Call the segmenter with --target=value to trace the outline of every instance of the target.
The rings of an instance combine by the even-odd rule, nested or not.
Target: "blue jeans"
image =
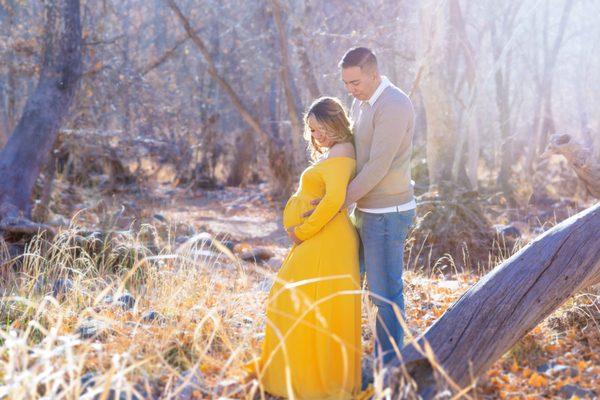
[[[367,282],[372,301],[377,308],[375,358],[381,357],[381,361],[384,365],[395,359],[397,355],[393,344],[394,342],[399,350],[403,347],[404,331],[397,317],[397,311],[404,319],[405,313],[403,290],[403,263],[404,243],[415,216],[414,210],[381,214],[367,213],[356,209],[355,213],[356,223],[361,240],[360,253],[360,267],[361,277],[366,270]]]

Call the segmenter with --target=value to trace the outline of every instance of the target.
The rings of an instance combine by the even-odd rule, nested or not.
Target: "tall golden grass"
[[[242,378],[242,365],[258,354],[265,323],[264,306],[270,284],[275,277],[275,271],[256,265],[242,265],[234,255],[215,238],[208,247],[206,235],[191,236],[185,243],[176,244],[172,232],[156,236],[165,237],[158,250],[148,247],[148,233],[158,230],[152,226],[143,226],[137,235],[126,230],[105,236],[83,235],[81,229],[74,224],[50,239],[40,235],[28,243],[23,255],[10,259],[6,244],[0,241],[1,286],[0,315],[0,398],[14,399],[179,398],[215,398],[225,395],[243,398],[268,398],[256,381],[243,385],[234,383]],[[382,371],[375,369],[374,398],[390,398],[391,387],[402,387],[407,398],[416,397],[409,375],[401,369],[390,382]],[[375,312],[364,290],[356,295],[363,295],[363,346],[368,354],[374,345],[371,328],[375,323]],[[418,245],[408,240],[408,269],[423,270],[418,264]],[[132,309],[114,300],[127,292],[136,299]],[[427,347],[421,349],[441,377],[446,376]],[[80,334],[82,325],[96,328],[96,334],[86,339]],[[402,319],[408,341],[413,342],[417,332]],[[406,298],[419,298],[418,288],[409,284],[406,288]],[[455,387],[459,397],[470,397],[471,387],[461,390]],[[143,318],[152,309],[159,316],[152,322]],[[407,281],[416,280],[420,273],[407,272]],[[500,260],[490,258],[488,268]],[[508,257],[514,248],[501,252]],[[440,273],[432,267],[430,277]]]

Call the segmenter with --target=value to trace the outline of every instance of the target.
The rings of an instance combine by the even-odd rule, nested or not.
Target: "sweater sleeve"
[[[300,225],[294,231],[296,236],[303,241],[309,239],[319,232],[329,221],[331,221],[340,210],[344,203],[346,194],[347,185],[355,169],[345,165],[340,166],[334,165],[329,166],[322,166],[320,174],[325,186],[325,194],[311,215]]]
[[[369,193],[387,174],[394,159],[400,149],[410,146],[411,138],[408,132],[408,128],[412,121],[413,111],[409,100],[387,104],[376,112],[374,123],[373,136],[368,160],[348,187],[346,204],[353,204]]]

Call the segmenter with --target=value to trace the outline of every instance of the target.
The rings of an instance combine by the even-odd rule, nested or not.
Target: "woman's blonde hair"
[[[317,99],[313,102],[304,116],[304,138],[308,143],[308,148],[311,154],[312,161],[316,161],[319,155],[323,154],[323,150],[314,139],[311,134],[308,118],[312,115],[319,124],[320,124],[328,138],[336,143],[350,142],[353,143],[352,125],[340,100],[332,97],[322,97]]]

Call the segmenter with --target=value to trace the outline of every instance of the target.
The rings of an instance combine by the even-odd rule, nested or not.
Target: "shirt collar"
[[[391,82],[389,80],[386,76],[382,76],[381,78],[381,82],[378,87],[369,100],[365,101],[371,106],[373,106],[384,90],[389,86],[391,86]]]

